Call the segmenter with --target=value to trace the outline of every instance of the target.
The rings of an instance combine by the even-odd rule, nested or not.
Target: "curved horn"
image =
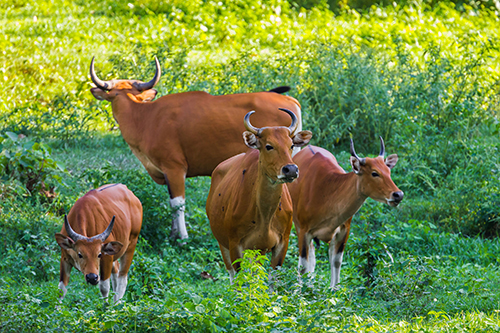
[[[289,130],[292,137],[294,135],[296,130],[298,126],[298,120],[295,114],[289,110],[284,108],[279,108],[279,110],[283,111],[289,114],[292,119],[292,122],[290,126],[289,125]]]
[[[65,215],[64,218],[64,223],[65,229],[68,235],[72,240],[76,242],[76,241],[84,239],[86,239],[88,238],[75,232],[71,227],[67,218],[67,215]]]
[[[352,138],[350,140],[350,149],[351,155],[357,159],[360,163],[362,165],[364,165],[366,161],[365,158],[360,158],[356,153],[354,149],[354,144]]]
[[[260,133],[261,129],[255,127],[251,124],[249,119],[251,114],[255,113],[255,111],[251,111],[247,113],[244,118],[244,124],[246,129],[250,132],[258,136],[260,135]]]
[[[103,242],[108,238],[112,231],[114,224],[115,220],[115,216],[113,216],[110,223],[104,232],[98,235],[94,236],[89,239],[92,241],[96,240],[100,240]]]
[[[379,156],[384,157],[385,155],[385,147],[383,139],[381,136],[379,136],[380,140],[381,149],[380,150]]]
[[[91,61],[90,70],[90,77],[93,82],[96,86],[98,88],[102,90],[108,91],[112,89],[114,85],[111,81],[104,81],[98,78],[95,72],[94,67],[94,62],[95,56],[93,56]]]
[[[156,56],[155,57],[156,70],[154,78],[148,82],[144,83],[140,83],[136,82],[133,83],[133,86],[140,91],[151,89],[159,82],[161,75],[161,69],[160,64]]]

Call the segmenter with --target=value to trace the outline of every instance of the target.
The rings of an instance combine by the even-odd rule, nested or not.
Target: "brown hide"
[[[217,165],[224,160],[239,153],[244,152],[247,148],[241,139],[241,134],[245,129],[241,121],[247,112],[255,109],[256,113],[252,120],[256,126],[268,125],[279,126],[289,123],[289,117],[277,108],[286,108],[295,113],[300,121],[300,105],[294,98],[271,92],[264,92],[214,96],[204,92],[189,92],[167,95],[152,102],[139,102],[132,97],[140,93],[127,81],[122,81],[106,94],[106,99],[112,102],[113,115],[118,123],[123,137],[157,183],[166,184],[163,174],[168,176],[169,170],[180,170],[186,177],[209,176]],[[174,188],[172,198],[184,194],[184,189]],[[93,87],[94,96],[96,90],[103,91]]]
[[[226,159],[247,150],[240,137],[245,128],[241,121],[247,112],[253,110],[257,111],[253,120],[256,126],[268,125],[275,126],[285,125],[290,120],[277,108],[286,108],[293,111],[301,124],[301,113],[300,106],[296,99],[273,92],[248,93],[216,96],[203,92],[189,92],[167,95],[152,101],[156,95],[156,89],[140,90],[142,82],[133,80],[124,80],[100,81],[95,74],[92,61],[91,66],[91,78],[97,87],[90,90],[98,100],[106,100],[112,103],[113,116],[118,123],[123,137],[130,147],[135,156],[139,159],[155,182],[167,185],[171,199],[170,203],[174,210],[171,233],[171,237],[188,238],[184,217],[185,177],[209,176],[218,164]],[[157,69],[155,76],[147,85],[152,87],[159,80],[160,70],[158,61],[156,61]]]
[[[299,142],[291,141],[289,129],[282,127],[277,128],[264,128],[258,137],[249,140],[247,136],[252,136],[251,132],[245,132],[245,138],[250,147],[259,148],[233,157],[221,163],[212,174],[212,181],[206,208],[212,231],[219,244],[228,271],[239,269],[239,264],[231,265],[236,259],[241,258],[243,251],[247,249],[257,249],[265,253],[269,251],[273,251],[271,262],[272,267],[282,265],[288,246],[288,239],[292,224],[292,202],[283,178],[278,177],[283,167],[289,165],[294,165],[291,159],[292,143],[301,146]],[[309,131],[298,132],[295,138],[304,138],[301,144],[307,144],[311,136]]]
[[[82,239],[74,241],[67,237],[68,233],[63,225],[61,233],[56,234],[56,239],[61,246],[61,273],[60,280],[66,286],[69,281],[69,273],[74,266],[85,275],[90,274],[100,275],[101,280],[109,280],[113,267],[113,261],[122,258],[118,274],[120,276],[126,275],[130,266],[142,223],[142,206],[139,200],[125,185],[119,184],[103,185],[95,190],[91,190],[82,197],[78,199],[70,211],[67,217],[73,231],[78,234],[89,238],[101,234],[108,226],[114,215],[115,222],[110,235],[105,241],[98,240]],[[115,253],[113,256],[105,253]]]
[[[323,148],[312,146],[307,146],[293,158],[301,173],[297,181],[288,185],[289,190],[293,200],[294,212],[294,220],[297,224],[298,229],[305,229],[315,237],[328,242],[333,234],[334,230],[355,214],[368,197],[380,202],[387,203],[386,198],[390,198],[392,193],[400,191],[391,178],[391,171],[386,165],[382,157],[372,158],[366,158],[366,165],[362,167],[363,173],[358,175],[353,172],[346,173],[340,166],[333,155]],[[373,177],[372,172],[376,172],[379,176]]]
[[[403,194],[391,179],[391,169],[397,163],[397,155],[391,155],[386,160],[381,156],[363,159],[364,165],[357,158],[351,157],[351,165],[356,172],[346,173],[337,162],[336,158],[328,151],[322,148],[308,145],[293,157],[300,170],[300,176],[296,182],[287,185],[293,202],[294,223],[298,234],[300,259],[298,265],[304,264],[305,271],[313,272],[315,263],[313,245],[311,241],[315,238],[330,243],[330,263],[332,267],[332,288],[338,281],[342,255],[349,234],[351,219],[368,197],[395,207],[402,200]],[[399,201],[392,200],[399,194]],[[312,250],[312,259],[308,256]]]

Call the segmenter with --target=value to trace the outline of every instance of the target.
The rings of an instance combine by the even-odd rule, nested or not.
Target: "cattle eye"
[[[372,172],[372,177],[380,177],[380,175],[376,172]]]
[[[83,255],[80,253],[78,253],[78,257],[81,258],[83,258]]]
[[[270,151],[270,150],[274,149],[272,146],[267,144],[266,146],[266,150]]]
[[[98,258],[101,258],[102,254],[100,252],[98,255]]]
[[[292,150],[294,147],[294,145],[292,145],[291,148]]]

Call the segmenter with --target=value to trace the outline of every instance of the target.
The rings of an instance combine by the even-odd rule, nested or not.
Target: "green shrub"
[[[51,157],[51,148],[43,143],[29,140],[24,137],[11,132],[6,132],[4,136],[0,136],[0,175],[3,181],[15,180],[21,183],[25,187],[29,194],[39,193],[49,198],[53,198],[55,194],[54,190],[56,185],[63,185],[62,179],[60,173],[65,171],[65,167]]]

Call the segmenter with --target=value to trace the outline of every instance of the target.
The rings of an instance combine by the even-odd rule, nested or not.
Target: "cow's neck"
[[[256,182],[256,201],[257,217],[261,222],[269,224],[279,206],[283,190],[283,184],[273,181],[259,168],[258,176]]]
[[[123,137],[128,144],[133,145],[139,139],[138,135],[143,135],[141,128],[143,116],[143,108],[145,104],[134,101],[127,96],[120,96],[114,99],[112,103],[113,116],[120,128]]]
[[[367,197],[361,193],[360,177],[353,172],[343,174],[336,174],[331,178],[331,182],[328,186],[337,189],[330,194],[335,198],[328,198],[327,200],[335,205],[332,210],[338,214],[338,218],[342,223],[357,212],[363,204]]]

